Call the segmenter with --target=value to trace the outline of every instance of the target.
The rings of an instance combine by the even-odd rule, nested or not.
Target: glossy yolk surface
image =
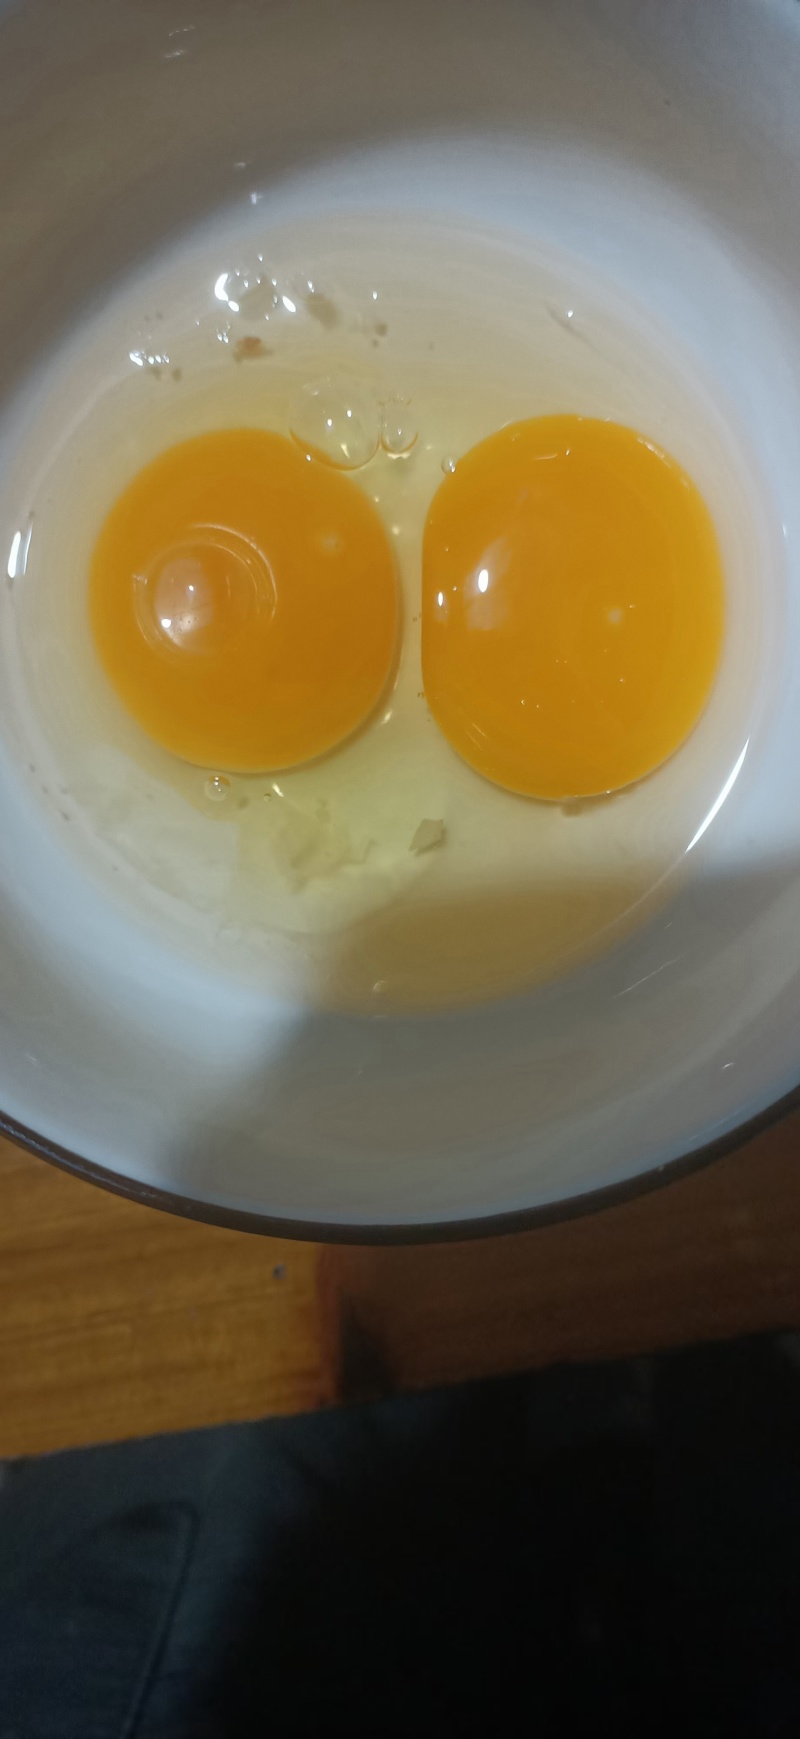
[[[696,487],[676,463],[635,431],[614,423],[563,414],[509,425],[471,450],[439,488],[430,509],[424,536],[422,646],[424,687],[433,715],[454,749],[474,768],[501,786],[539,798],[560,799],[610,792],[643,777],[673,753],[692,730],[710,694],[721,650],[725,612],[721,561],[711,517]]]
[[[151,737],[177,755],[199,765],[245,771],[280,769],[318,756],[349,736],[376,706],[391,672],[397,639],[398,593],[392,553],[376,511],[355,483],[305,456],[284,437],[252,428],[206,434],[165,452],[137,476],[113,507],[101,531],[92,561],[89,604],[93,632],[99,656],[121,700]]]

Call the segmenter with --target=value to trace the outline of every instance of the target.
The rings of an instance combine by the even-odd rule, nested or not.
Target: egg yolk
[[[710,693],[723,644],[724,596],[721,561],[712,519],[696,487],[674,460],[629,427],[574,415],[558,415],[509,425],[468,452],[438,489],[426,522],[423,556],[422,652],[424,689],[433,714],[449,743],[471,766],[499,785],[530,796],[554,800],[612,792],[650,773],[679,747],[697,722]]]
[[[258,429],[234,429],[203,435],[166,451],[139,474],[116,502],[102,529],[92,559],[89,601],[91,624],[100,659],[121,700],[147,733],[165,748],[192,763],[242,771],[278,770],[319,756],[355,731],[381,698],[393,665],[400,610],[392,551],[376,511],[355,483],[304,455],[288,438]]]

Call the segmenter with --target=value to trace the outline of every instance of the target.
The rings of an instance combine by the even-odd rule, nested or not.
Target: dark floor
[[[342,1412],[72,1453],[9,1466],[0,1495],[0,1739],[258,1739],[262,1736],[472,1734],[729,1736],[800,1735],[800,1340],[783,1337],[611,1366],[560,1371]]]

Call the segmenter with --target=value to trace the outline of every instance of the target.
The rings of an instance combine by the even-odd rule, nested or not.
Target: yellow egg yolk
[[[137,476],[117,501],[102,528],[92,559],[89,600],[91,624],[100,659],[120,699],[146,732],[166,749],[194,764],[243,771],[273,771],[318,757],[351,735],[376,707],[393,667],[400,603],[392,553],[376,510],[356,484],[300,452],[293,442],[272,432],[243,428],[205,434],[166,451]]]
[[[721,560],[713,523],[697,488],[674,460],[629,427],[574,415],[558,415],[511,424],[470,450],[437,490],[426,522],[423,556],[422,651],[424,689],[434,717],[453,748],[476,770],[510,791],[553,800],[609,793],[649,774],[681,745],[699,719],[713,684],[723,639],[724,595]]]

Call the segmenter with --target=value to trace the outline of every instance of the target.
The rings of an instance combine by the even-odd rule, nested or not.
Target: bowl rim
[[[226,1206],[132,1179],[64,1147],[14,1119],[0,1109],[0,1134],[37,1158],[117,1196],[183,1219],[236,1231],[292,1241],[333,1245],[424,1246],[505,1236],[584,1218],[633,1201],[692,1175],[742,1148],[747,1142],[781,1124],[800,1104],[800,1082],[754,1115],[697,1148],[623,1180],[556,1202],[462,1219],[397,1223],[357,1223],[297,1219]]]

